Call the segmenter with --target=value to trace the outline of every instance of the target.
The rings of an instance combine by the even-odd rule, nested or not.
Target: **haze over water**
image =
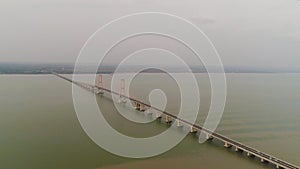
[[[166,168],[229,168],[243,168],[247,169],[260,168],[271,168],[269,166],[223,147],[222,143],[216,141],[199,144],[197,136],[189,135],[177,146],[171,150],[154,158],[142,159],[129,159],[116,156],[105,151],[92,142],[82,129],[79,123],[74,110],[72,100],[71,83],[50,75],[0,75],[0,108],[0,151],[0,168],[7,169],[32,168],[56,169],[73,168],[83,169],[94,168],[157,168],[162,166]],[[217,130],[221,134],[296,165],[300,165],[300,115],[299,111],[300,89],[300,74],[227,74],[227,100],[224,114]],[[147,125],[147,127],[124,120],[116,111],[109,96],[97,96],[99,105],[109,122],[118,130],[133,136],[147,136],[156,134],[165,130],[169,127],[162,122],[156,121]],[[165,90],[168,99],[167,110],[176,113],[179,101],[178,97],[177,86],[173,84],[173,80],[162,74],[142,74],[137,76],[130,89],[133,96],[144,99],[151,89],[158,87]],[[207,76],[203,74],[196,74],[201,93],[201,107],[197,123],[202,124],[206,116],[210,99],[210,89]],[[124,106],[123,111],[135,113],[142,118],[148,117],[141,113]],[[104,75],[105,85],[109,85],[110,75]]]

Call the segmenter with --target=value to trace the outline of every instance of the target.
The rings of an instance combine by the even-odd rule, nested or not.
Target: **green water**
[[[159,156],[145,159],[131,159],[119,157],[105,151],[92,142],[82,129],[78,121],[73,107],[71,87],[70,83],[51,75],[0,75],[0,169],[67,169],[72,168],[76,169],[103,168],[194,168],[243,168],[247,169],[260,168],[272,168],[267,164],[259,163],[257,159],[250,159],[244,155],[224,148],[222,143],[217,142],[198,144],[196,136],[189,135],[181,143],[171,150]],[[299,111],[300,105],[300,74],[227,74],[228,93],[226,105],[222,120],[217,131],[229,137],[294,164],[300,165],[300,115]],[[97,97],[98,102],[106,117],[114,127],[120,131],[129,135],[142,136],[154,135],[168,128],[165,124],[158,121],[149,124],[145,127],[125,120],[118,115],[109,97]],[[176,112],[179,100],[176,85],[173,85],[172,80],[166,78],[160,74],[149,74],[136,77],[144,80],[135,80],[131,88],[132,94],[139,98],[143,98],[148,91],[160,84],[160,88],[164,89],[168,97],[167,109]],[[197,122],[201,124],[206,116],[210,97],[207,76],[199,74],[197,78],[201,89],[201,109]],[[124,111],[131,111],[129,107],[124,107]],[[108,74],[104,79],[108,82]],[[134,111],[139,116],[145,116]]]

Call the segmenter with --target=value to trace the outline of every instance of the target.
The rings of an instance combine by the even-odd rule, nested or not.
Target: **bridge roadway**
[[[77,85],[83,88],[87,89],[96,93],[99,91],[102,91],[114,94],[127,99],[131,101],[152,109],[163,114],[171,120],[172,119],[177,121],[190,127],[191,127],[191,132],[201,131],[207,134],[207,138],[212,139],[216,139],[221,141],[224,142],[224,147],[230,148],[231,146],[235,147],[235,151],[242,151],[246,152],[249,157],[251,156],[259,158],[261,162],[268,162],[272,164],[277,168],[292,169],[299,169],[299,167],[282,160],[253,148],[231,139],[227,137],[195,124],[189,122],[183,119],[180,119],[176,116],[168,112],[164,111],[161,110],[148,104],[136,99],[125,95],[123,95],[118,92],[113,91],[109,89],[93,85],[80,82],[76,82],[71,79],[55,73],[52,73],[55,75],[59,77]],[[159,118],[162,116],[158,117]]]

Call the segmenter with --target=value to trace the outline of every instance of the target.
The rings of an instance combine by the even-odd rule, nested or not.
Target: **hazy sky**
[[[276,67],[283,67],[298,68],[300,64],[300,0],[294,0],[190,0],[186,1],[178,0],[97,0],[0,0],[0,62],[68,62],[73,63],[77,57],[80,49],[91,34],[108,22],[121,16],[137,12],[155,11],[156,12],[166,12],[186,18],[202,29],[214,43],[221,56],[224,65],[237,66]]]

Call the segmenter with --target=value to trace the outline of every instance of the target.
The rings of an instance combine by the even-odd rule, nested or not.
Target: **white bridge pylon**
[[[100,87],[99,88],[96,92],[98,94],[102,94],[100,95],[104,94],[104,90],[103,89],[104,87],[103,82],[103,78],[102,74],[100,74],[96,76],[96,86]]]
[[[125,79],[121,79],[120,90],[119,94],[120,92],[119,97],[119,103],[126,103],[127,101],[128,100],[124,97],[126,93],[125,92]]]

